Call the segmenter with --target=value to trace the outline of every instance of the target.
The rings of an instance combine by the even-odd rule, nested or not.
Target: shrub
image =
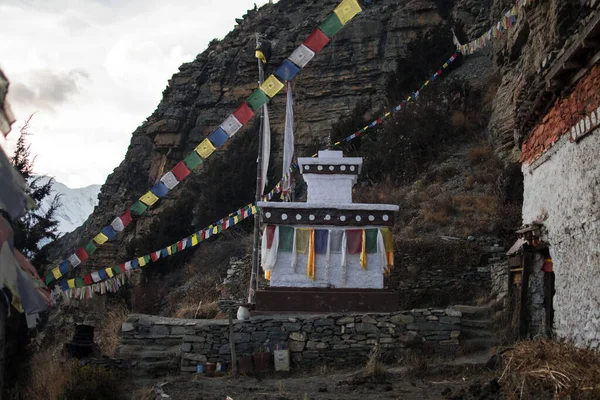
[[[47,349],[34,354],[31,360],[31,373],[28,387],[25,389],[24,398],[35,400],[49,400],[58,399],[65,391],[68,385],[72,370],[72,364],[67,362],[60,362],[57,357],[53,357],[52,350]]]
[[[105,314],[105,319],[99,328],[96,336],[97,338],[96,342],[102,351],[103,354],[113,357],[120,343],[121,328],[123,323],[125,322],[129,314],[129,309],[124,304],[120,303],[119,304],[108,306],[108,310]]]

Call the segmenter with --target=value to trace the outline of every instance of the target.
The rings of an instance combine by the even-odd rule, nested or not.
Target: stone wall
[[[534,164],[523,167],[524,177],[524,194],[523,217],[524,223],[543,221],[555,272],[554,321],[554,329],[558,337],[572,340],[578,345],[598,348],[600,341],[600,275],[600,165],[597,158],[600,153],[600,132],[597,130],[575,143],[570,142],[566,135],[546,154]]]
[[[418,349],[431,354],[455,354],[459,344],[461,313],[453,308],[443,309],[418,309],[394,313],[342,315],[284,316],[257,316],[248,321],[234,321],[234,341],[238,355],[248,355],[263,351],[271,351],[278,347],[290,350],[292,367],[312,368],[325,364],[329,365],[344,364],[351,362],[364,363],[374,345],[379,344],[386,357],[397,357],[410,348]],[[122,343],[118,352],[119,357],[129,360],[133,371],[159,374],[177,370],[184,372],[196,372],[196,364],[230,360],[229,326],[227,320],[187,320],[135,314],[130,316],[122,328]]]

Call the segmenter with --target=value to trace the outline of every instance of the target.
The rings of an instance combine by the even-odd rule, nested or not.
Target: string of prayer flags
[[[517,21],[518,14],[522,11],[523,7],[528,5],[534,0],[518,0],[503,16],[501,20],[499,21],[491,28],[479,37],[468,43],[463,45],[453,33],[453,41],[458,51],[464,55],[470,55],[483,48],[491,41],[500,37],[502,31],[512,28]]]
[[[315,266],[315,229],[309,229],[308,242],[308,253],[307,262],[306,273],[309,278],[314,281],[316,277]]]
[[[316,28],[277,70],[278,74],[272,75],[258,88],[215,130],[196,147],[194,151],[164,175],[152,189],[140,197],[129,209],[131,215],[138,216],[144,214],[148,208],[154,205],[172,189],[174,188],[217,149],[221,148],[226,142],[231,137],[251,119],[256,111],[269,102],[271,98],[281,91],[284,85],[279,79],[290,80],[318,53],[329,43],[331,37],[353,18],[363,10],[356,0],[343,0],[326,19],[320,26],[323,30]],[[94,238],[95,245],[101,245],[114,238],[117,232],[123,231],[127,224],[122,224],[115,218],[110,225],[104,228]],[[58,279],[55,273],[47,275],[47,280]],[[268,56],[260,47],[261,59]],[[249,210],[251,215],[257,212],[255,208]],[[268,200],[272,199],[274,193],[269,193]],[[222,228],[217,227],[216,234]]]

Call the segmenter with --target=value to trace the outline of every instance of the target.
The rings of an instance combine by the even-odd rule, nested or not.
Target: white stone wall
[[[317,287],[328,287],[329,282],[333,288],[363,288],[382,289],[384,279],[383,270],[377,254],[367,254],[367,270],[363,269],[360,264],[359,255],[347,255],[346,280],[342,282],[341,254],[331,254],[329,280],[326,275],[325,255],[315,254],[315,281],[311,280],[306,274],[307,254],[297,254],[297,263],[295,272],[292,267],[292,253],[279,252],[277,262],[272,271],[270,286],[275,287],[302,287],[306,288]]]
[[[577,143],[570,143],[566,134],[547,158],[541,158],[536,169],[528,166],[523,167],[525,189],[524,194],[523,217],[525,224],[542,218],[547,229],[551,255],[556,278],[554,304],[555,313],[554,322],[555,331],[558,337],[572,340],[576,345],[598,348],[600,341],[600,130],[597,130]]]

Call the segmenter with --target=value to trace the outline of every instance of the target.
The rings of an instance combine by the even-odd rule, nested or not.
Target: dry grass
[[[126,321],[129,314],[129,309],[123,304],[117,304],[117,305],[110,307],[105,316],[106,316],[104,321],[98,329],[96,342],[102,351],[103,354],[113,357],[120,343],[121,330],[122,324]]]
[[[152,387],[144,387],[136,390],[133,394],[133,400],[154,400],[156,396],[155,397],[154,391]]]
[[[200,303],[196,304],[193,302],[189,303],[184,301],[175,312],[174,315],[176,318],[199,319],[212,319],[216,317],[219,313],[218,306],[218,302],[212,302],[205,304]]]
[[[70,382],[70,378],[72,374],[72,364],[67,362],[62,361],[57,357],[54,356],[51,350],[44,350],[34,354],[31,360],[31,373],[29,385],[25,390],[23,398],[35,400],[58,399],[64,393]]]
[[[385,374],[386,370],[381,360],[381,350],[379,344],[374,345],[369,354],[367,363],[365,367],[364,376],[369,377],[374,377],[379,376]]]
[[[534,392],[537,399],[543,397],[542,393],[559,398],[595,399],[600,398],[600,358],[596,352],[586,349],[579,349],[567,343],[560,343],[549,340],[537,340],[518,343],[513,349],[505,353],[505,367],[500,381],[504,391],[509,398],[529,398]]]
[[[423,354],[419,352],[413,351],[409,351],[404,359],[402,364],[407,367],[407,375],[412,378],[421,378],[427,375],[429,367],[429,359]]]
[[[467,158],[473,165],[477,165],[487,163],[490,159],[495,159],[495,155],[492,147],[488,144],[478,144],[470,147],[467,151]]]

